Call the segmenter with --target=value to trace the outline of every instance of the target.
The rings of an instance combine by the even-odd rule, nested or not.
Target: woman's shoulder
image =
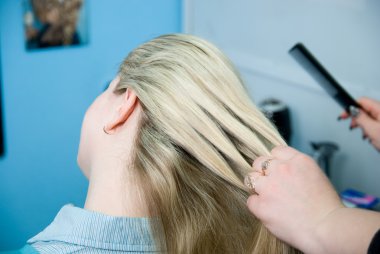
[[[1,251],[0,254],[38,254],[39,252],[31,246],[29,245],[25,245],[24,247],[18,250],[8,251]]]

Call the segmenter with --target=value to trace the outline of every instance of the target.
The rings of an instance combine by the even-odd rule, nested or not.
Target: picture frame
[[[86,4],[85,0],[23,0],[23,18],[25,37],[25,46],[27,50],[31,50],[62,47],[80,46],[81,45],[87,44],[88,39],[87,32],[87,15],[85,5]]]

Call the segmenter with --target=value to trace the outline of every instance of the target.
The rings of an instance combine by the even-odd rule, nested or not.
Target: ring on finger
[[[274,159],[268,159],[264,161],[261,166],[262,170],[262,172],[264,176],[268,174],[266,172],[270,164],[270,162]]]
[[[255,186],[255,180],[252,176],[248,175],[247,175],[244,180],[244,185],[246,186],[255,193],[256,193]]]

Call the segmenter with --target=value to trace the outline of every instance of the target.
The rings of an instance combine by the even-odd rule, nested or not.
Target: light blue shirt
[[[75,207],[72,205],[65,205],[61,209],[52,223],[40,233],[26,242],[41,253],[100,253],[98,254],[109,253],[115,254],[120,253],[159,253],[155,245],[148,218],[115,217]]]

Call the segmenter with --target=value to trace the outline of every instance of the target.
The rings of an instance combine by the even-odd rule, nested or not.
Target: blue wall
[[[120,63],[130,50],[148,39],[164,33],[181,32],[181,0],[110,0],[106,1],[86,0],[87,4],[89,44],[81,47],[29,52],[25,51],[22,19],[22,5],[20,0],[0,0],[0,27],[3,107],[6,145],[6,155],[0,159],[0,251],[22,246],[28,238],[36,234],[48,225],[63,204],[72,203],[78,206],[83,205],[87,188],[87,181],[76,165],[76,156],[83,114],[92,101],[102,90],[106,82],[114,76]]]

